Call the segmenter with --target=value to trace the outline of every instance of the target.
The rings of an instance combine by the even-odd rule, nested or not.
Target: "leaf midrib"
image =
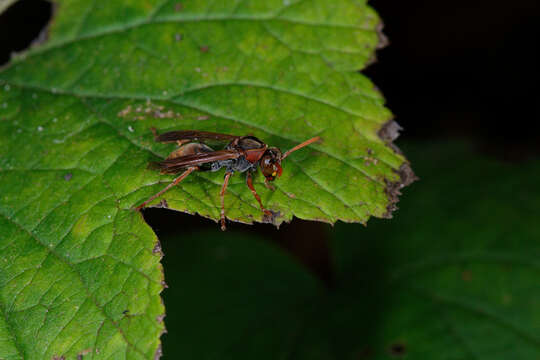
[[[276,133],[267,128],[257,124],[226,116],[222,114],[216,114],[207,109],[201,108],[188,103],[177,100],[179,95],[170,96],[127,94],[102,94],[91,92],[84,92],[60,89],[52,89],[38,85],[9,80],[3,80],[12,85],[25,89],[32,89],[47,92],[53,95],[62,95],[73,96],[80,99],[88,98],[107,99],[145,100],[168,102],[182,106],[217,117],[245,125],[265,132],[270,135],[283,139],[290,142],[296,142],[301,140],[285,136],[283,133]],[[384,179],[378,179],[371,176],[362,169],[350,162],[335,154],[315,145],[316,150],[329,156],[356,170],[368,179],[384,187],[386,184]],[[136,146],[152,153],[157,156],[162,156],[159,154],[155,154],[152,150],[134,142],[119,132],[118,133],[124,138],[128,140]],[[315,98],[310,99],[330,106],[335,106],[321,101]],[[378,160],[393,169],[395,168],[382,159]],[[256,86],[252,85],[238,83],[234,85],[247,86]],[[106,121],[102,120],[102,122],[113,127],[117,130],[113,125]],[[275,88],[276,92],[281,90],[279,88]],[[339,110],[348,113],[343,108]],[[265,84],[260,87],[267,87]],[[370,141],[367,137],[363,138]],[[386,146],[385,149],[390,149]]]
[[[180,95],[162,96],[122,95],[116,94],[110,94],[84,93],[72,90],[54,89],[54,91],[50,88],[9,80],[9,84],[25,89],[33,89],[46,92],[53,95],[63,95],[72,96],[81,99],[81,102],[101,119],[98,121],[109,126],[122,138],[128,141],[135,146],[141,149],[149,152],[156,156],[160,157],[161,155],[154,152],[149,148],[135,142],[120,132],[116,127],[94,111],[83,99],[88,98],[108,99],[147,100],[167,102],[186,107],[234,122],[243,124],[265,132],[270,135],[292,142],[299,141],[298,139],[294,139],[286,136],[282,133],[276,133],[265,127],[220,114],[219,116],[207,109],[202,108],[177,100]],[[356,170],[363,176],[381,186],[385,186],[384,180],[375,178],[366,173],[365,171],[354,164],[349,162],[337,155],[329,152],[325,148],[316,148],[316,150],[327,155]],[[349,113],[346,109],[341,109],[337,106],[309,96],[292,92],[278,88],[260,84],[247,82],[234,84],[241,86],[259,86],[263,88],[269,88],[275,91],[281,91],[298,96],[327,105],[344,112]],[[361,216],[356,206],[361,204],[351,204],[324,187],[320,187],[325,191],[342,203],[348,206],[357,216]],[[245,202],[238,194],[235,194],[240,201]],[[379,160],[392,168],[388,163],[381,159]],[[333,216],[329,218],[334,221],[336,220]],[[184,94],[189,91],[184,91],[180,94]],[[86,130],[85,127],[78,132]],[[72,137],[78,133],[70,134]],[[222,84],[218,84],[214,86],[219,86]],[[367,137],[363,137],[368,141]]]

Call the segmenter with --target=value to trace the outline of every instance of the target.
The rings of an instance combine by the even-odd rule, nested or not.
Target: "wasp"
[[[181,174],[163,189],[136,207],[137,211],[144,208],[147,204],[160,196],[183,180],[190,174],[196,171],[209,171],[214,172],[225,169],[224,181],[220,192],[221,208],[220,218],[222,231],[226,229],[225,220],[225,194],[230,178],[235,172],[246,173],[246,184],[259,204],[264,216],[272,216],[272,212],[266,209],[263,205],[261,199],[253,185],[252,175],[259,167],[265,179],[264,183],[267,188],[274,190],[270,183],[281,176],[282,172],[281,162],[293,152],[320,140],[319,135],[307,140],[283,153],[276,147],[270,147],[253,135],[241,136],[202,131],[190,130],[172,131],[157,135],[154,130],[156,142],[165,143],[175,143],[179,146],[165,160],[151,163],[151,167],[157,169],[163,174]],[[226,144],[223,150],[215,150],[205,143],[209,142],[221,142]]]

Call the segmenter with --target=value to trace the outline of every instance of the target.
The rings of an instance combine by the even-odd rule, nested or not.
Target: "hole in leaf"
[[[406,353],[406,347],[404,344],[400,343],[395,343],[390,346],[390,351],[391,355],[398,357],[404,356]]]
[[[43,40],[45,36],[47,26],[52,16],[52,12],[53,6],[51,2],[42,0],[21,0],[16,2],[3,12],[0,16],[0,44],[3,44],[0,48],[0,66],[5,64],[10,60],[12,52],[20,52],[28,48],[34,42],[38,42]]]

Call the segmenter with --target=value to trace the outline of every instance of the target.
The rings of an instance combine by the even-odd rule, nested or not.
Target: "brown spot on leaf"
[[[392,218],[392,212],[398,208],[395,204],[399,201],[400,190],[404,187],[419,179],[412,170],[409,163],[405,162],[400,167],[398,171],[394,170],[399,176],[399,180],[393,182],[386,179],[384,180],[386,184],[385,192],[388,196],[389,202],[386,213],[382,215],[385,218]],[[399,135],[400,130],[402,130],[401,126],[392,119],[384,124],[378,132],[378,136],[383,141],[398,154],[403,154],[397,146],[392,143]]]
[[[269,210],[270,214],[265,213],[263,216],[262,221],[264,223],[268,223],[272,224],[277,225],[277,221],[276,221],[281,215],[279,211],[275,212],[276,211]]]
[[[378,159],[370,156],[366,157],[364,162],[366,166],[375,165],[379,164],[378,163]]]
[[[378,38],[378,42],[376,46],[377,51],[378,50],[386,47],[389,43],[388,37],[383,33],[384,24],[381,20],[376,28],[376,30]],[[372,52],[372,53],[366,62],[366,67],[372,65],[372,64],[377,62],[377,57],[376,52]],[[364,46],[368,49],[372,48],[371,47],[371,45],[367,44]]]
[[[388,197],[389,202],[386,213],[382,215],[385,218],[392,218],[392,212],[397,209],[396,203],[399,201],[399,195],[401,195],[401,189],[415,181],[419,179],[418,178],[411,169],[410,164],[407,162],[402,164],[398,171],[393,170],[399,175],[399,180],[394,182],[385,179],[386,186],[385,191]]]
[[[82,360],[84,355],[90,354],[91,350],[89,347],[88,349],[86,349],[80,352],[77,356],[77,360]]]
[[[157,360],[161,358],[162,354],[162,348],[160,343],[154,355],[154,360]]]
[[[376,28],[377,35],[379,40],[376,49],[380,49],[384,48],[389,45],[389,40],[387,36],[383,33],[384,25],[384,23],[380,20],[379,19],[379,23]]]
[[[403,129],[402,128],[397,122],[392,119],[392,120],[387,121],[381,128],[378,132],[378,135],[384,142],[389,143],[395,140],[399,136],[399,132]]]
[[[132,110],[132,106],[130,105],[127,106],[127,107],[118,112],[117,116],[122,118],[127,116],[128,115],[129,115]]]
[[[168,209],[169,207],[167,202],[166,199],[162,199],[155,207],[159,208],[163,208]]]
[[[171,110],[166,111],[168,112],[164,112],[160,111],[163,109],[158,109],[153,112],[153,117],[156,118],[173,118],[174,116],[174,112]]]
[[[161,241],[157,240],[152,252],[154,253],[152,254],[160,254],[158,255],[163,256],[163,254],[160,242]]]

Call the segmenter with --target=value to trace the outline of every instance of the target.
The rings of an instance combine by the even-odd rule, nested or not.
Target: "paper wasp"
[[[224,168],[225,172],[224,182],[220,193],[221,201],[221,229],[225,230],[225,218],[224,199],[229,180],[234,172],[247,172],[246,183],[266,216],[272,216],[271,212],[265,208],[252,183],[252,174],[260,167],[265,179],[265,186],[272,190],[274,189],[269,183],[282,175],[281,162],[293,152],[319,140],[318,136],[312,138],[283,153],[276,147],[271,147],[252,135],[240,136],[193,130],[170,131],[156,136],[155,141],[165,143],[177,143],[179,147],[171,153],[165,160],[152,163],[151,166],[159,170],[163,174],[181,174],[162,190],[135,208],[139,210],[152,201],[183,180],[194,171],[209,171],[214,172]],[[223,150],[214,150],[204,142],[228,142]]]

